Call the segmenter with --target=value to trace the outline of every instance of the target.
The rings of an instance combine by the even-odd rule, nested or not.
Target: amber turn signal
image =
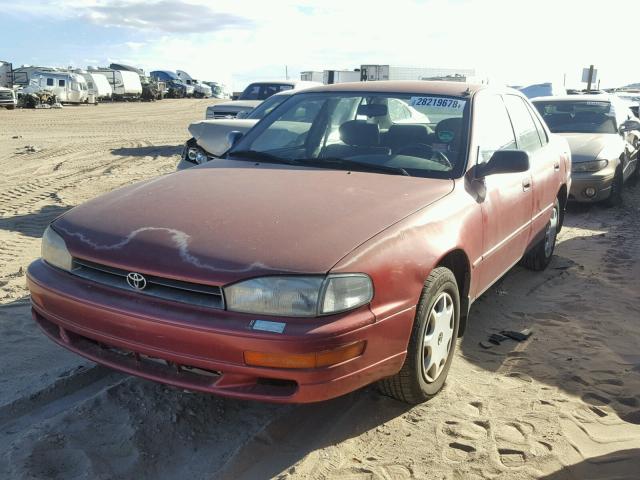
[[[362,355],[366,343],[364,340],[354,343],[342,346],[335,349],[312,353],[298,354],[276,353],[268,353],[248,351],[244,352],[244,360],[247,365],[251,366],[275,368],[302,369],[306,369],[324,367],[335,365]]]

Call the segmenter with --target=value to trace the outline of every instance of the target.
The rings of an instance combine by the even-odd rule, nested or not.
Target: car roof
[[[538,97],[531,99],[532,102],[545,101],[563,101],[586,102],[592,101],[607,102],[611,102],[611,95],[607,94],[581,94],[579,95],[570,95],[550,96]]]
[[[467,95],[472,95],[481,90],[487,88],[486,85],[475,84],[463,82],[435,81],[367,81],[365,82],[355,82],[341,83],[321,86],[304,90],[305,93],[314,92],[369,92],[392,93],[418,93],[456,96]]]

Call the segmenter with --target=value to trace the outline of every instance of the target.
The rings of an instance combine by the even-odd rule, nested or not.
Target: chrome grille
[[[0,91],[0,98],[5,99],[13,99],[13,95],[12,92],[8,91]]]
[[[81,259],[75,258],[73,264],[72,274],[96,283],[137,293],[167,300],[218,309],[224,309],[224,299],[221,287],[181,281],[166,278],[143,274],[146,280],[146,288],[139,290],[132,288],[127,282],[127,275],[132,272]]]
[[[213,118],[215,119],[236,118],[238,113],[237,111],[214,111]]]

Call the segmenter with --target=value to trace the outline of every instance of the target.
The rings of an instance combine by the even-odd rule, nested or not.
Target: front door
[[[479,200],[483,217],[483,254],[477,266],[479,281],[475,296],[479,295],[511,268],[522,257],[528,244],[530,234],[533,199],[532,179],[530,172],[491,175],[476,181],[481,182]],[[496,150],[511,149],[517,148],[514,131],[502,95],[486,94],[476,100],[477,115],[476,113],[478,163],[487,162]]]

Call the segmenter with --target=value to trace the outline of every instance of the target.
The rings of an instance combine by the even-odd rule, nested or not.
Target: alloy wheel
[[[446,292],[442,292],[434,303],[428,316],[423,343],[423,374],[424,378],[427,383],[432,383],[436,381],[442,372],[446,364],[454,339],[453,337],[455,316],[453,298]]]

